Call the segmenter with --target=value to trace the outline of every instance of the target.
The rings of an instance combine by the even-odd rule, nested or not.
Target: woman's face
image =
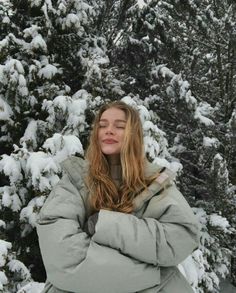
[[[104,155],[105,154],[106,155],[111,159],[119,157],[120,152],[124,141],[125,130],[126,124],[126,116],[124,111],[116,108],[112,108],[105,110],[102,114],[99,123],[98,137],[99,143],[99,144]]]

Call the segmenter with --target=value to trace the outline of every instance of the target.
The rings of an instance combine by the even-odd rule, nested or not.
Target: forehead
[[[116,108],[110,108],[106,110],[102,113],[102,114],[100,118],[100,120],[122,120],[126,121],[126,115],[124,111],[120,109]]]

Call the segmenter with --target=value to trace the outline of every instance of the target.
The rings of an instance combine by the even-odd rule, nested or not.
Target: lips
[[[117,143],[117,141],[113,139],[107,139],[103,140],[103,143],[108,144],[112,144]]]

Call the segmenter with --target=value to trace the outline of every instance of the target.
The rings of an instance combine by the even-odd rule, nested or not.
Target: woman
[[[85,160],[74,157],[67,159],[63,164],[64,176],[52,191],[40,212],[37,228],[42,255],[47,274],[47,282],[43,292],[112,293],[132,293],[136,292],[163,293],[190,293],[194,291],[176,267],[183,260],[198,246],[198,224],[190,207],[169,176],[167,170],[148,162],[144,155],[142,128],[138,112],[123,102],[117,101],[102,107],[95,120]]]

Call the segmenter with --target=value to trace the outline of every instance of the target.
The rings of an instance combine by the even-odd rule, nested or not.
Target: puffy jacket
[[[84,175],[87,171],[87,162],[80,158],[72,157],[63,162],[64,175],[51,192],[40,212],[37,227],[40,247],[47,274],[47,281],[43,293],[54,293],[70,292],[83,293],[133,293],[137,292],[148,293],[190,293],[194,291],[176,267],[182,261],[198,247],[198,224],[194,215],[188,204],[173,182],[169,182],[164,188],[157,180],[135,198],[134,203],[135,208],[133,214],[128,214],[104,210],[100,210],[95,233],[91,238],[83,231],[83,227],[90,214],[88,202],[88,192],[84,180]],[[156,165],[147,163],[146,172],[147,177],[157,172],[161,168]]]

